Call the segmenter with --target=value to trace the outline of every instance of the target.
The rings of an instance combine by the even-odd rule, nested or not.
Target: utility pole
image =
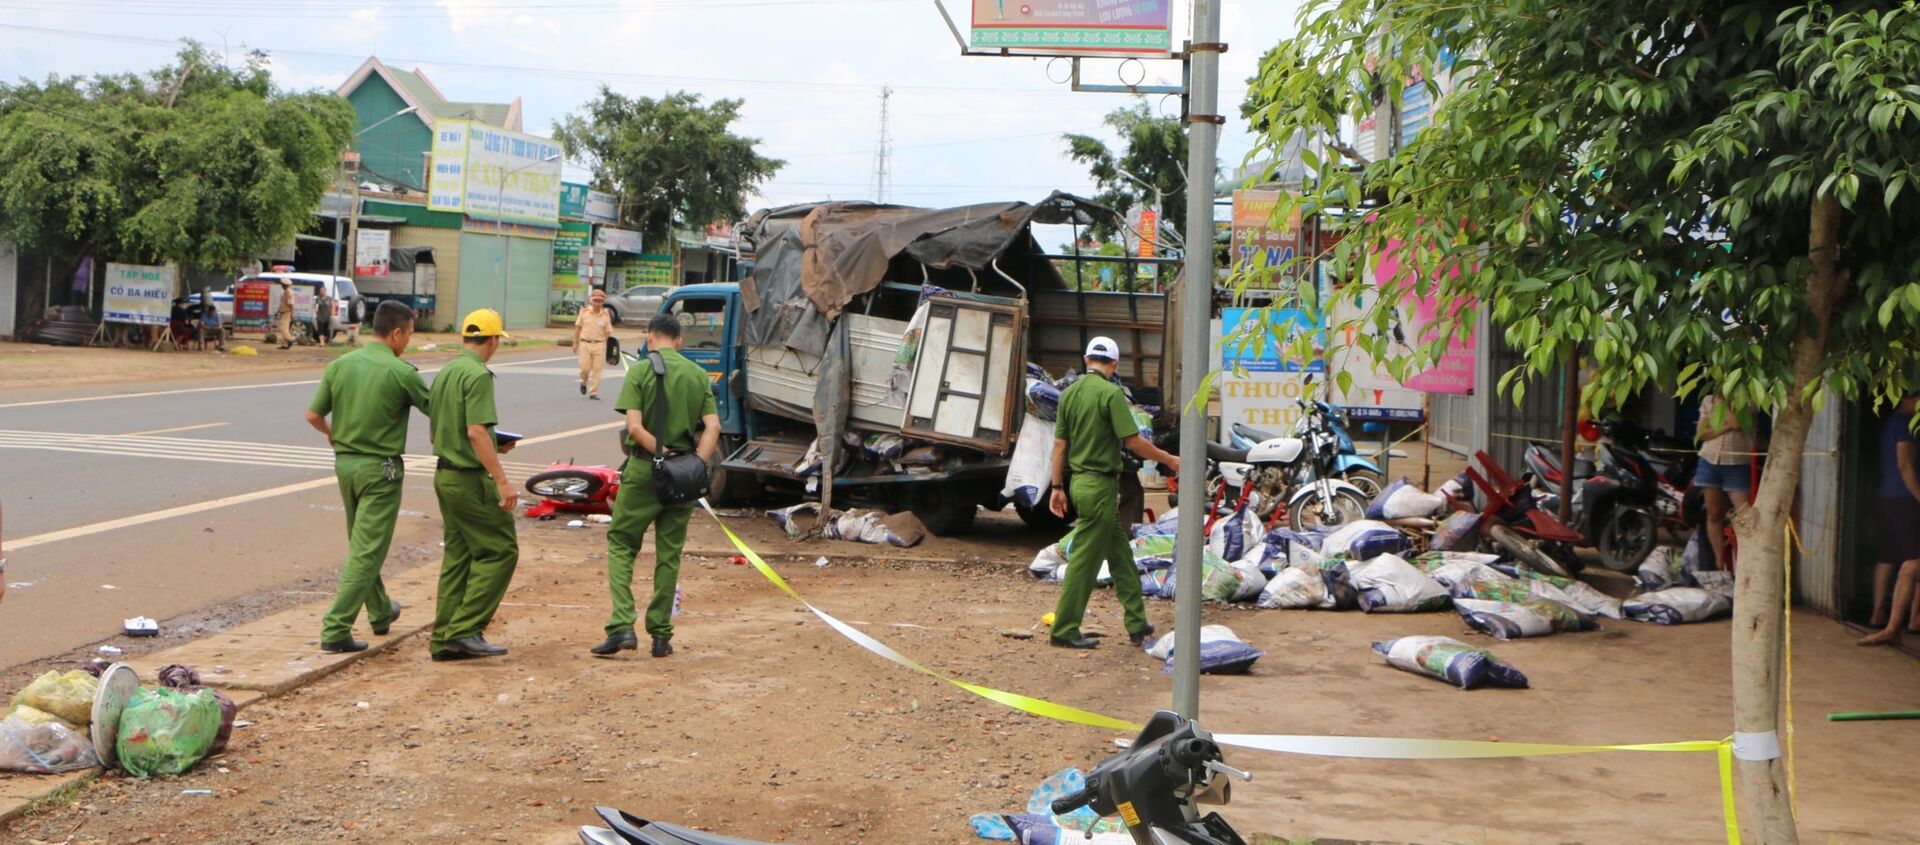
[[[1184,285],[1180,299],[1180,385],[1183,389],[1179,452],[1182,463],[1177,477],[1189,511],[1179,521],[1176,537],[1176,596],[1174,709],[1185,718],[1197,718],[1199,703],[1199,645],[1201,621],[1205,510],[1210,505],[1205,494],[1207,395],[1198,390],[1208,370],[1209,325],[1213,286],[1213,204],[1215,165],[1220,128],[1225,119],[1218,112],[1220,55],[1227,47],[1220,42],[1220,0],[1193,0],[1192,41],[1187,48],[1190,76],[1187,115],[1190,137],[1185,245]]]
[[[892,92],[890,87],[883,87],[881,95],[881,104],[878,140],[872,188],[873,202],[886,204],[890,199],[891,178],[890,165],[891,146],[890,125],[890,99]]]

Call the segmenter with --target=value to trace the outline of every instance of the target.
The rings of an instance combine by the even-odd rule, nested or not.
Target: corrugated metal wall
[[[1794,597],[1805,607],[1829,615],[1837,615],[1839,611],[1838,583],[1840,553],[1841,495],[1845,478],[1839,452],[1845,417],[1845,403],[1829,393],[1824,407],[1816,416],[1809,433],[1801,463],[1801,479],[1797,502],[1796,525],[1806,554],[1795,556],[1793,578]]]
[[[1516,406],[1509,394],[1495,394],[1499,381],[1511,368],[1526,363],[1526,354],[1509,346],[1500,332],[1482,333],[1480,344],[1491,351],[1490,377],[1476,387],[1488,394],[1489,409],[1487,450],[1506,470],[1517,476],[1523,468],[1523,456],[1531,438],[1559,443],[1561,411],[1563,402],[1559,377],[1528,379],[1521,404]]]

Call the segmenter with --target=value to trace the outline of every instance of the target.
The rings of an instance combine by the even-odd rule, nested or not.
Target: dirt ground
[[[33,343],[0,342],[0,391],[36,387],[60,387],[156,381],[308,370],[317,370],[350,348],[343,339],[328,347],[299,346],[285,351],[247,335],[228,344],[228,352],[206,351],[153,352],[146,350],[59,346]],[[458,353],[460,340],[456,334],[418,333],[407,358],[419,364],[449,359]],[[562,338],[571,338],[571,329],[517,330],[510,342],[517,348],[549,346]],[[243,347],[255,349],[255,355],[233,354],[232,350]],[[360,340],[367,341],[372,337],[364,332]]]
[[[228,754],[180,778],[142,782],[105,776],[66,805],[14,822],[0,840],[27,843],[502,842],[567,843],[597,803],[740,837],[799,843],[959,843],[971,841],[970,814],[1018,810],[1035,784],[1062,766],[1089,766],[1113,751],[1113,733],[1024,716],[871,657],[804,613],[751,569],[714,556],[688,560],[673,659],[588,657],[604,620],[604,530],[522,522],[522,566],[489,637],[514,649],[504,660],[434,665],[419,638],[293,694],[251,706]],[[1205,616],[1269,652],[1248,676],[1204,678],[1202,722],[1219,731],[1617,743],[1720,738],[1730,725],[1726,622],[1668,628],[1614,621],[1600,632],[1490,645],[1532,678],[1532,690],[1465,692],[1384,666],[1367,651],[1371,640],[1433,632],[1478,642],[1452,613],[1393,616],[1207,607]],[[1531,760],[1447,762],[1352,761],[1229,751],[1229,762],[1257,773],[1223,812],[1243,833],[1401,843],[1713,842],[1722,831],[1712,756],[1613,754]],[[1091,624],[1115,636],[1096,653],[1065,652],[1003,634],[1035,630],[1056,589],[1029,579],[1023,566],[1045,541],[1007,516],[988,515],[972,540],[937,539],[898,554],[847,542],[787,542],[763,516],[729,519],[814,603],[927,664],[961,678],[1137,720],[1168,702],[1171,684],[1158,663],[1125,646],[1112,596],[1096,595]],[[1909,709],[1920,696],[1920,666],[1897,652],[1854,648],[1845,630],[1809,615],[1795,615],[1796,771],[1805,842],[1901,843],[1914,841],[1909,769],[1920,743],[1912,723],[1825,723],[1827,711]],[[700,516],[688,547],[718,552],[725,540]],[[1149,602],[1153,622],[1170,630],[1172,604]]]

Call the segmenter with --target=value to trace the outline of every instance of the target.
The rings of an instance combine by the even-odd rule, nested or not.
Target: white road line
[[[216,422],[204,424],[181,426],[169,428],[151,430],[118,435],[99,435],[103,437],[137,437],[197,430],[201,430],[226,426],[232,424],[228,422]]]
[[[278,462],[295,461],[331,469],[334,459],[334,451],[325,447],[217,440],[105,435],[83,435],[36,431],[0,430],[0,445],[16,448],[49,448],[86,445],[88,451],[122,450],[117,453],[187,458],[206,456],[210,459],[233,459],[241,455],[251,456],[264,466]],[[546,465],[504,460],[503,468],[530,473],[544,470]],[[412,455],[409,459],[426,459],[432,456]]]
[[[0,409],[45,406],[122,399],[128,399],[240,390],[261,389],[318,384],[319,378],[305,380],[256,384],[187,388],[169,390],[114,394],[0,404]],[[578,360],[570,357],[561,357],[519,361],[514,361],[490,365],[492,369],[497,369],[572,360]],[[424,374],[436,373],[441,367],[420,370]]]
[[[119,519],[10,540],[6,543],[10,549],[23,549],[55,542],[89,536],[245,503],[311,490],[320,489],[336,483],[332,476],[233,496],[224,497]],[[625,424],[619,421],[525,439],[520,443],[529,445],[560,440],[582,435],[609,430]],[[410,458],[407,462],[408,471],[431,468],[430,459],[415,460]]]

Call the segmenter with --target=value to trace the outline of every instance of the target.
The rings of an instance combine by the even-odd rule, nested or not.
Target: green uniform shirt
[[[397,357],[387,345],[377,342],[341,356],[328,365],[308,408],[311,412],[332,418],[333,446],[337,453],[396,458],[404,453],[408,430],[408,407],[428,411],[429,392],[416,367]]]
[[[495,426],[498,422],[494,390],[494,376],[479,356],[471,350],[466,350],[438,373],[432,385],[428,404],[436,411],[430,415],[434,453],[444,463],[457,469],[483,469],[468,437],[467,428],[471,425]]]
[[[1068,442],[1068,468],[1074,472],[1115,475],[1123,471],[1122,440],[1140,434],[1121,387],[1098,373],[1089,373],[1074,381],[1062,394],[1058,402],[1056,418],[1056,438]]]
[[[665,420],[653,419],[656,383],[650,360],[646,358],[629,367],[615,407],[617,413],[624,414],[630,410],[639,410],[644,426],[668,452],[691,452],[695,445],[695,432],[702,416],[717,415],[717,405],[706,369],[681,355],[676,349],[662,349],[660,353],[666,365],[667,407]]]

